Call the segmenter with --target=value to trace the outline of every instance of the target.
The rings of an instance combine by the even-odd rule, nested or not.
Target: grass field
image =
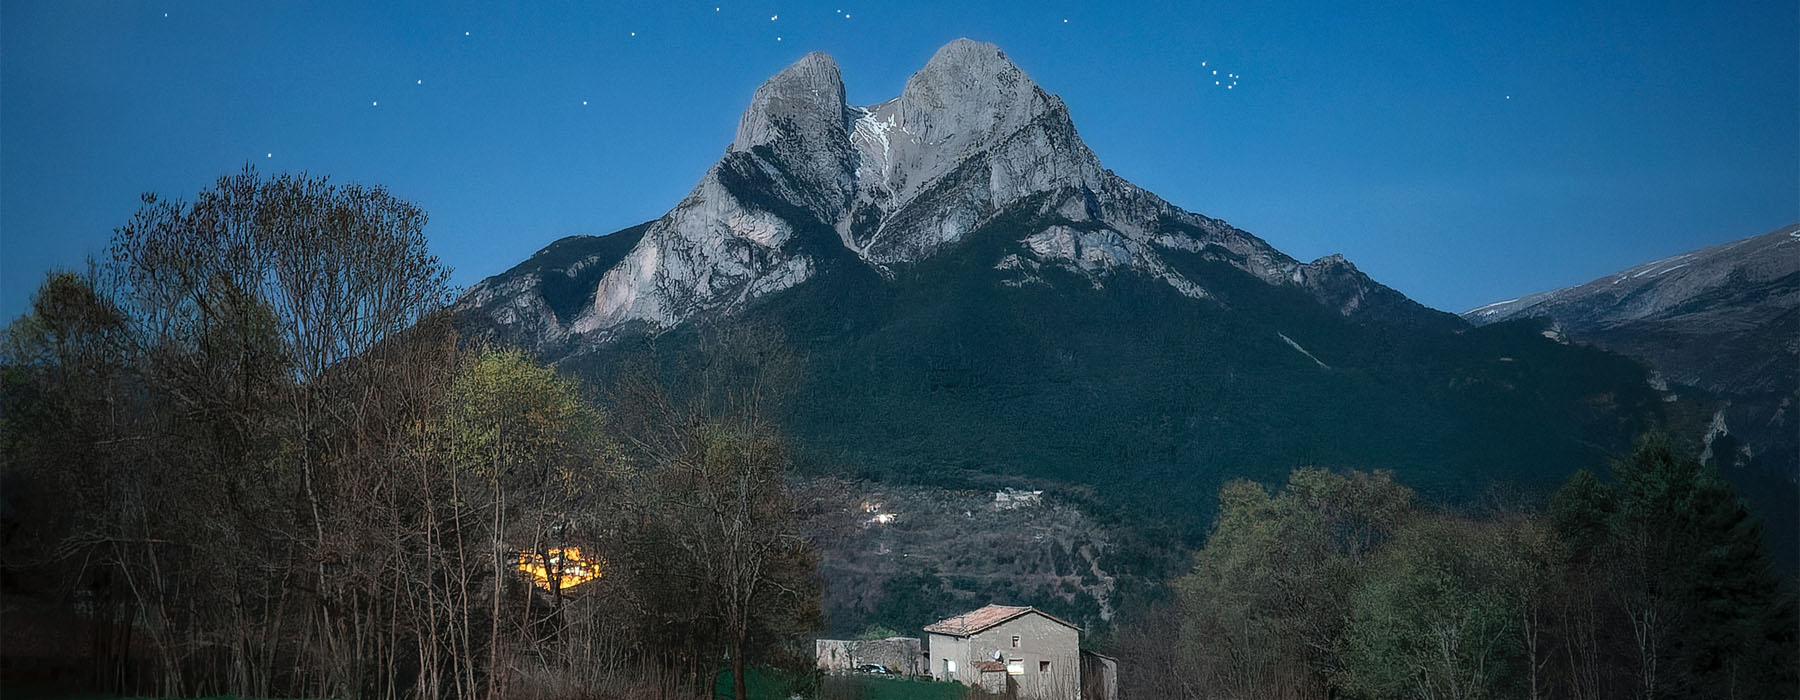
[[[828,676],[816,681],[810,677],[794,677],[761,669],[750,669],[747,680],[749,700],[786,700],[797,697],[813,700],[966,700],[970,689],[961,684],[865,675]],[[728,671],[721,671],[716,678],[714,696],[717,700],[729,700],[733,697],[731,676]]]

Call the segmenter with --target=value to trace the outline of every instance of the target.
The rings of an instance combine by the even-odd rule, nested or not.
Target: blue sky
[[[662,214],[722,153],[755,86],[808,50],[828,51],[840,62],[853,103],[891,98],[938,46],[961,35],[998,44],[1044,88],[1065,98],[1081,133],[1109,168],[1185,208],[1230,221],[1303,260],[1340,251],[1377,279],[1429,305],[1451,311],[1585,280],[1649,259],[1774,229],[1800,217],[1800,9],[1787,2],[1346,3],[1342,2],[785,2],[540,2],[528,8],[449,3],[8,0],[0,6],[0,315],[15,317],[48,268],[80,266],[136,208],[141,191],[187,197],[245,163],[385,186],[429,211],[431,243],[462,286],[503,270],[562,235],[606,233]],[[1232,90],[1213,85],[1212,69],[1241,76]]]

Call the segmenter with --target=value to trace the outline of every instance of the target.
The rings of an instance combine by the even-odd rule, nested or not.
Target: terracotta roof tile
[[[1008,606],[991,604],[974,611],[942,620],[924,627],[924,632],[956,636],[969,636],[1029,613],[1036,613],[1066,626],[1080,630],[1075,625],[1028,606]]]

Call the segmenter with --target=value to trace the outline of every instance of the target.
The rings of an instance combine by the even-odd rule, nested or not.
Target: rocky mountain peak
[[[1008,133],[1045,111],[1053,100],[995,45],[961,38],[942,46],[923,67],[909,78],[900,97],[902,123],[920,133],[931,127],[941,129],[944,136],[962,135],[970,137]]]
[[[963,38],[941,47],[892,100],[866,107],[847,105],[840,67],[826,53],[808,53],[757,88],[724,155],[676,207],[646,226],[628,252],[602,263],[607,268],[593,284],[592,300],[578,313],[531,297],[526,280],[505,291],[484,282],[469,299],[493,310],[500,326],[543,325],[541,329],[505,331],[545,346],[592,347],[630,328],[664,330],[702,313],[723,313],[804,283],[831,265],[863,263],[888,276],[952,248],[1005,215],[1016,215],[1015,247],[990,264],[1004,286],[1045,283],[1047,269],[1065,270],[1101,290],[1120,274],[1160,280],[1184,298],[1215,299],[1190,267],[1192,255],[1225,263],[1271,285],[1298,285],[1346,316],[1394,313],[1408,318],[1435,314],[1376,284],[1338,257],[1303,266],[1245,231],[1178,208],[1106,170],[1079,136],[1062,101],[1041,88],[994,45]],[[850,256],[840,256],[828,247],[832,231]]]
[[[885,185],[903,200],[952,168],[972,152],[994,144],[1026,127],[1047,112],[1063,110],[1061,102],[1045,92],[994,45],[962,38],[941,47],[925,66],[911,76],[899,98],[867,110],[871,128],[891,132],[883,142],[884,153],[867,155],[885,164]]]
[[[811,52],[764,82],[754,93],[750,105],[741,117],[731,151],[746,151],[755,146],[767,144],[786,136],[817,142],[843,140],[847,130],[845,90],[840,71],[833,57],[821,52]]]

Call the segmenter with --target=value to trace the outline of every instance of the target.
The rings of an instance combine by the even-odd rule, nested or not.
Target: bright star
[[[778,15],[772,15],[770,19],[771,21],[775,21],[778,19]]]
[[[466,31],[465,32],[465,36],[470,36],[470,32]]]
[[[588,105],[588,101],[584,100],[582,102],[583,107],[584,106]]]
[[[634,32],[630,32],[630,36],[635,37],[636,35],[636,33]]]
[[[266,154],[266,158],[272,158],[272,152]]]
[[[372,101],[371,104],[371,106],[378,106],[378,101]]]
[[[416,84],[421,85],[422,85],[422,79],[418,79],[420,80],[416,80]]]

